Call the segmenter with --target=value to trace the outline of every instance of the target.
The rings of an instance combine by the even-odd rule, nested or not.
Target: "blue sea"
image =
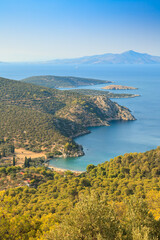
[[[85,152],[85,156],[77,158],[57,159],[50,160],[50,165],[66,169],[75,170],[85,170],[88,164],[92,164],[97,165],[103,162],[108,161],[115,156],[122,155],[125,153],[136,152],[143,152],[155,148],[160,145],[160,65],[82,65],[63,65],[41,64],[20,64],[18,63],[14,64],[0,63],[0,76],[12,79],[19,80],[26,77],[40,75],[76,76],[94,78],[104,80],[110,80],[115,82],[115,84],[137,87],[139,90],[133,90],[113,91],[111,92],[124,93],[131,93],[140,94],[140,97],[124,99],[112,99],[120,104],[129,108],[137,120],[135,121],[114,121],[110,122],[110,126],[94,127],[89,128],[92,133],[76,138],[75,141],[83,146]],[[96,85],[98,86],[86,87],[84,88],[100,89],[102,85]]]

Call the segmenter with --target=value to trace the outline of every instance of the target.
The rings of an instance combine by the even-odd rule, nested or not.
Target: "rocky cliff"
[[[134,90],[138,88],[133,87],[118,85],[107,85],[109,86],[102,87],[102,89],[113,90]]]
[[[78,100],[74,105],[73,103],[69,109],[65,107],[56,113],[57,117],[61,117],[62,118],[67,119],[72,122],[75,123],[79,124],[85,128],[88,127],[92,126],[96,126],[109,125],[109,121],[114,120],[135,120],[135,117],[133,116],[128,108],[121,106],[115,102],[111,101],[110,99],[105,96],[89,96],[89,101],[82,103],[81,101],[79,104]],[[80,128],[80,132],[84,133],[86,132],[81,129]],[[76,134],[80,134],[78,130]]]

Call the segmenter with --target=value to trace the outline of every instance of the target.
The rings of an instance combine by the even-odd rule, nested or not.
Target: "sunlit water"
[[[88,164],[98,164],[109,160],[115,156],[131,152],[141,152],[155,148],[160,144],[160,65],[111,65],[91,66],[87,65],[81,66],[69,66],[33,64],[0,64],[0,76],[19,80],[26,77],[37,75],[55,75],[88,77],[107,80],[115,81],[115,84],[120,84],[130,86],[138,87],[138,90],[124,91],[113,91],[111,92],[124,93],[131,93],[140,94],[141,97],[122,99],[114,99],[116,102],[129,108],[137,119],[136,121],[112,121],[110,127],[98,127],[90,128],[91,133],[77,138],[75,140],[84,147],[85,156],[77,158],[63,159],[55,159],[50,161],[50,164],[57,167],[73,170],[85,170]],[[101,85],[88,87],[92,89],[100,89]]]

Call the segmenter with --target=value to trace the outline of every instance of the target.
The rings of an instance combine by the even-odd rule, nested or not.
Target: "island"
[[[115,90],[134,90],[138,89],[138,88],[126,86],[120,85],[109,85],[101,88],[102,89]]]

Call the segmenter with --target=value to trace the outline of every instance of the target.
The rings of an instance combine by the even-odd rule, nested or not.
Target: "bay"
[[[83,65],[79,66],[71,65],[34,64],[16,63],[14,64],[0,63],[0,76],[3,77],[19,80],[26,77],[40,75],[52,75],[71,76],[88,77],[113,81],[117,84],[138,87],[138,90],[124,91],[113,91],[111,92],[124,93],[133,93],[140,94],[140,97],[124,99],[111,99],[129,108],[137,120],[135,121],[114,121],[110,122],[110,127],[103,126],[101,127],[94,127],[90,128],[91,132],[92,133],[76,138],[75,141],[84,147],[85,156],[77,158],[55,159],[50,161],[50,165],[61,168],[73,170],[85,170],[88,164],[94,164],[96,165],[105,161],[108,161],[112,158],[119,155],[131,152],[141,152],[155,148],[160,144],[160,69],[160,65]],[[101,89],[100,85],[97,86],[85,87],[91,89]]]

